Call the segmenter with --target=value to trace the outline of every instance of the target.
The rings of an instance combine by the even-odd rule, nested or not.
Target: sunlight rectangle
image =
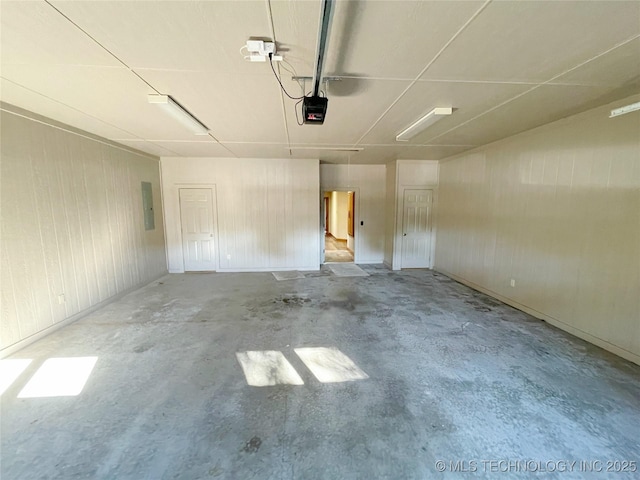
[[[235,353],[244,373],[249,386],[270,386],[283,384],[294,385],[304,385],[303,381],[294,368],[280,351],[249,351]]]
[[[98,357],[72,357],[70,358],[51,358],[45,361],[18,395],[18,398],[52,397],[63,396],[75,396],[81,393],[94,367]]]
[[[22,373],[32,361],[31,359],[4,359],[0,361],[0,396],[5,392]]]
[[[369,378],[367,374],[363,371],[348,357],[339,350],[334,348],[316,347],[318,348],[298,348],[294,349],[295,352],[318,380],[324,383],[333,383],[360,380]]]

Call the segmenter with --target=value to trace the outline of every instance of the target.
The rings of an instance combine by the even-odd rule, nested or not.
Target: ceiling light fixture
[[[362,147],[346,148],[348,147],[323,147],[303,146],[295,147],[297,146],[286,147],[291,150],[324,150],[342,152],[359,152],[365,149]]]
[[[148,102],[152,104],[157,104],[170,115],[190,130],[196,135],[208,135],[209,129],[193,115],[183,107],[169,95],[149,94],[148,97]]]
[[[611,111],[609,118],[611,118],[626,114],[635,111],[640,110],[640,102],[638,102],[629,105],[612,110]]]
[[[396,136],[396,141],[400,142],[404,142],[408,141],[422,131],[444,117],[452,114],[454,108],[450,107],[437,107],[419,119]]]

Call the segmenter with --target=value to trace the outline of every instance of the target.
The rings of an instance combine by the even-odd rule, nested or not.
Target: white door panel
[[[402,255],[401,264],[402,268],[426,268],[430,267],[431,246],[431,216],[432,194],[432,190],[407,190],[404,193],[403,220]]]
[[[186,271],[208,271],[217,269],[214,227],[213,195],[211,189],[199,189],[185,188],[179,190],[184,261]]]

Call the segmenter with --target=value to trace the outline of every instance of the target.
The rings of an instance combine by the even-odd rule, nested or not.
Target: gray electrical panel
[[[155,226],[153,206],[152,185],[150,182],[141,182],[142,194],[143,207],[144,219],[145,230],[154,230]]]

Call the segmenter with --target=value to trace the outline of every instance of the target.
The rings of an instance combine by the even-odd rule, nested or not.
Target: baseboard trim
[[[0,358],[4,358],[22,349],[52,333],[66,326],[115,301],[127,295],[156,281],[166,275],[166,271],[158,275],[147,281],[129,288],[90,307],[48,327],[45,329],[33,334],[28,337],[0,350]]]
[[[233,268],[220,268],[216,271],[219,273],[260,273],[282,271],[320,271],[320,266],[319,264],[316,266],[304,266],[280,267],[274,268],[270,267],[258,268],[241,268],[237,269]]]
[[[453,279],[475,290],[479,291],[497,299],[504,303],[544,321],[562,330],[608,351],[616,355],[634,363],[640,365],[640,355],[634,353],[570,325],[556,318],[522,304],[466,279],[442,269],[434,268],[435,271]]]
[[[319,265],[316,267],[312,266],[296,267],[285,267],[269,268],[265,267],[255,268],[218,268],[217,270],[203,271],[187,271],[175,269],[171,269],[167,272],[170,274],[201,273],[259,273],[281,271],[318,271],[320,267]]]

